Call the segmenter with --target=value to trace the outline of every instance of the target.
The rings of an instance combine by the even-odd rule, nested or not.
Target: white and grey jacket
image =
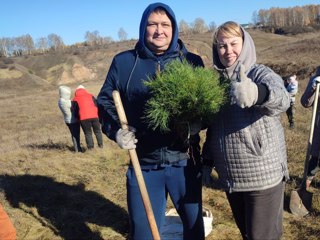
[[[284,179],[289,179],[284,131],[280,119],[280,114],[286,111],[290,105],[290,98],[283,84],[283,79],[269,68],[263,65],[255,63],[256,59],[254,43],[249,34],[244,29],[244,44],[240,55],[236,63],[228,69],[223,68],[217,55],[213,56],[215,65],[224,80],[229,81],[236,81],[239,66],[242,64],[246,66],[246,75],[258,85],[263,85],[267,91],[267,95],[263,102],[259,103],[249,108],[241,108],[235,104],[230,104],[222,109],[211,122],[206,134],[206,141],[203,148],[202,156],[206,161],[210,160],[218,173],[221,186],[224,190],[231,192],[262,190],[270,188],[278,184]]]
[[[67,86],[60,86],[59,89],[59,95],[60,97],[58,101],[58,105],[62,113],[66,124],[75,123],[79,121],[75,111],[74,112],[72,108],[71,93],[71,89]]]

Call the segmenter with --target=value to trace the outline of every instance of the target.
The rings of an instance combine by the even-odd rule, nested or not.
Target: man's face
[[[165,12],[154,12],[149,15],[147,26],[145,38],[145,42],[148,48],[153,52],[158,55],[164,53],[169,47],[172,40],[173,30],[172,24],[170,19]]]

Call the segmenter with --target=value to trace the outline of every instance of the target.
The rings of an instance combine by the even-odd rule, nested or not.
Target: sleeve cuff
[[[260,105],[267,101],[269,94],[268,88],[265,85],[261,84],[257,84],[258,90],[258,98],[256,104],[256,105]]]

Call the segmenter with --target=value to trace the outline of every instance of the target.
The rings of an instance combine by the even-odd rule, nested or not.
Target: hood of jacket
[[[70,87],[66,86],[60,86],[59,89],[59,94],[60,98],[62,98],[66,100],[70,100],[71,98],[71,91]]]
[[[86,95],[89,94],[86,89],[82,88],[77,88],[75,92],[75,97],[78,97],[82,95]]]
[[[168,49],[165,54],[174,52],[178,50],[179,50],[178,35],[178,27],[174,12],[173,11],[168,5],[161,3],[153,3],[148,6],[145,10],[143,14],[140,22],[139,35],[139,39],[137,44],[136,47],[138,50],[143,52],[149,56],[155,55],[147,48],[147,47],[145,43],[145,37],[148,20],[148,19],[150,15],[156,8],[160,7],[164,9],[171,21],[173,30],[171,43]]]
[[[239,73],[239,68],[242,63],[245,67],[246,71],[246,74],[256,62],[256,54],[255,45],[253,40],[249,33],[246,31],[241,27],[240,27],[243,33],[243,47],[241,52],[238,58],[233,65],[227,68],[224,67],[219,58],[218,54],[217,49],[213,49],[213,60],[214,66],[218,71],[222,72],[226,72],[229,78],[232,79],[236,79]]]

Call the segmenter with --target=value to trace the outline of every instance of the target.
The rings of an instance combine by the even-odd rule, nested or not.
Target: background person
[[[151,94],[143,82],[154,76],[165,68],[166,64],[173,60],[180,60],[185,59],[195,66],[204,66],[200,56],[188,52],[182,41],[178,39],[178,26],[172,9],[167,5],[160,3],[149,4],[143,13],[140,25],[139,39],[134,49],[123,52],[115,56],[104,83],[98,96],[98,102],[101,109],[101,118],[103,122],[103,130],[109,138],[117,142],[122,149],[131,149],[136,148],[142,171],[159,231],[161,232],[165,219],[165,215],[168,193],[181,218],[183,225],[183,233],[184,239],[200,240],[204,238],[204,228],[202,214],[202,196],[201,169],[194,163],[192,155],[188,155],[189,143],[178,137],[179,133],[172,131],[165,133],[148,128],[148,123],[143,120],[145,105]],[[127,200],[130,223],[130,239],[152,239],[151,233],[133,167],[129,165],[127,173]],[[129,130],[122,130],[120,126],[112,97],[112,90],[119,90],[128,121],[130,125]],[[199,138],[198,131],[195,137]]]
[[[60,86],[59,89],[59,95],[60,97],[58,101],[58,105],[63,115],[64,119],[65,122],[68,127],[71,134],[73,144],[75,152],[82,152],[82,150],[80,142],[80,123],[76,113],[75,107],[73,101],[71,101],[71,91],[70,87],[66,86]]]
[[[76,110],[79,116],[81,127],[84,133],[87,146],[88,150],[94,149],[94,142],[92,136],[92,129],[95,135],[99,148],[103,148],[103,142],[101,128],[98,115],[98,111],[96,99],[93,95],[86,90],[83,85],[79,85],[76,89],[75,96],[72,100],[76,102]]]
[[[286,113],[288,118],[290,129],[294,128],[294,124],[295,106],[295,97],[298,91],[298,82],[296,79],[296,75],[294,75],[284,79],[284,84],[290,96],[290,107],[287,109]]]
[[[0,205],[0,240],[16,240],[16,230],[9,217],[5,211],[1,204]]]
[[[318,100],[318,104],[316,112],[315,124],[313,133],[313,137],[311,145],[310,158],[308,166],[307,178],[306,187],[309,188],[311,183],[317,172],[319,172],[320,168],[319,164],[320,144],[320,110],[320,103]],[[307,86],[300,100],[303,107],[308,108],[312,106],[313,106],[315,98],[316,86],[316,85],[320,83],[320,66],[319,66],[316,71],[315,75],[314,75],[310,78]]]
[[[289,178],[287,163],[286,147],[284,133],[280,118],[280,114],[286,111],[290,103],[290,98],[284,86],[282,78],[266,66],[256,63],[256,54],[254,42],[251,37],[239,24],[230,21],[223,24],[215,31],[213,41],[213,58],[214,66],[220,73],[221,81],[230,83],[230,103],[223,107],[214,119],[207,130],[203,153],[204,164],[214,166],[219,176],[219,182],[225,191],[237,225],[244,239],[280,239],[282,231],[284,189],[284,181]]]

